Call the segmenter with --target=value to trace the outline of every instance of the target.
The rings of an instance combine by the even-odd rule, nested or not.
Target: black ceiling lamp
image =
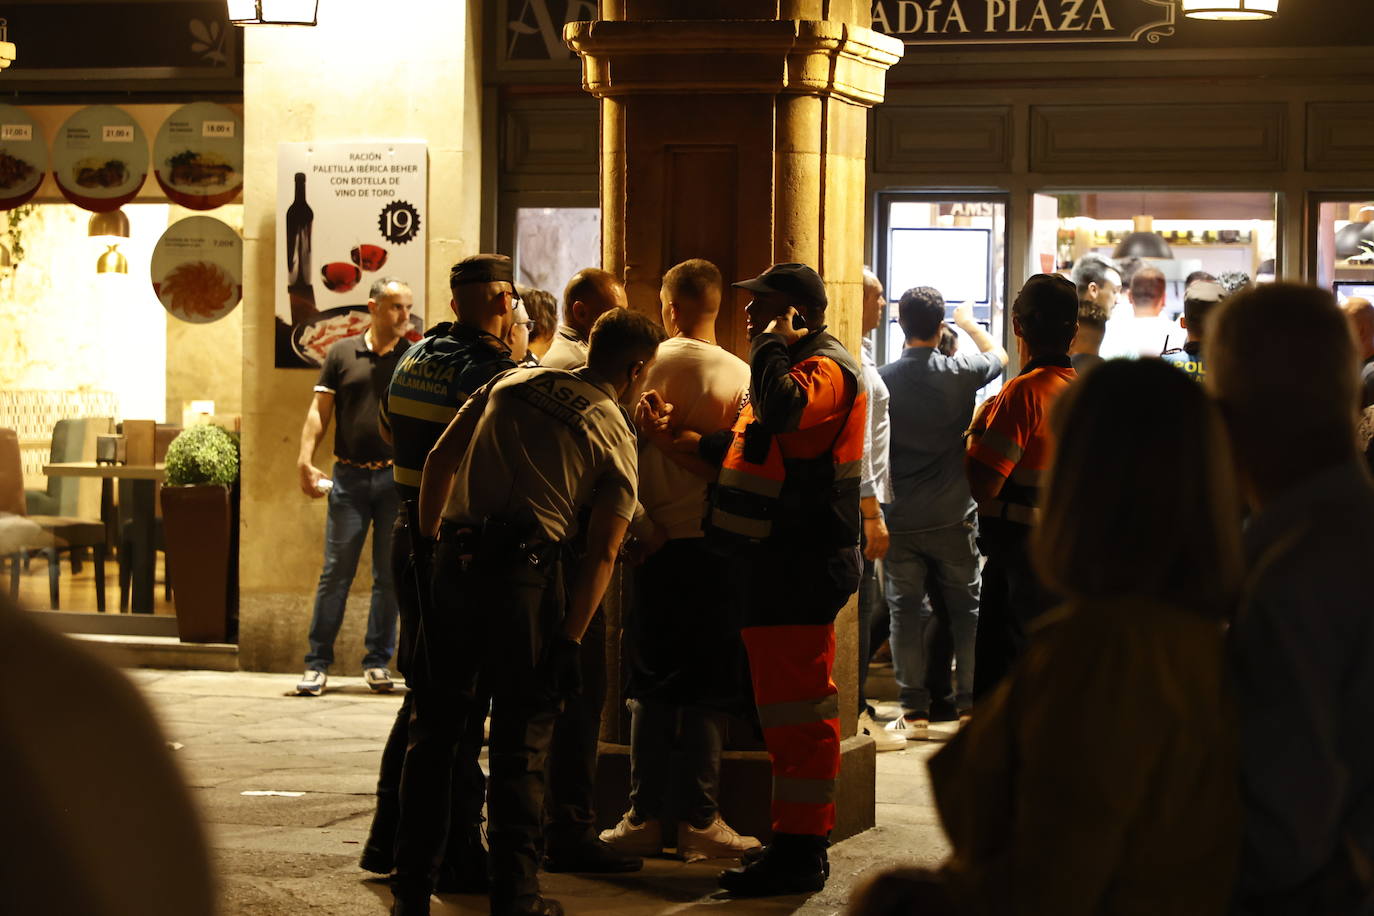
[[[1133,217],[1134,230],[1121,241],[1113,254],[1113,258],[1117,260],[1136,258],[1164,260],[1172,260],[1174,256],[1170,247],[1161,235],[1152,230],[1153,219],[1151,215]]]

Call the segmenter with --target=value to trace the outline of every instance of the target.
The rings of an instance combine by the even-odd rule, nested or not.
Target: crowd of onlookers
[[[942,358],[934,332],[944,311],[933,290],[908,290],[896,306],[907,349],[880,372],[888,390],[893,501],[885,505],[890,638],[904,714],[884,731],[924,738],[935,684],[967,723],[930,763],[935,800],[954,853],[940,870],[900,869],[876,876],[850,905],[854,913],[1191,913],[1298,914],[1374,912],[1374,751],[1367,727],[1374,704],[1374,614],[1365,567],[1374,548],[1374,493],[1368,463],[1374,384],[1374,305],[1295,283],[1242,284],[1235,277],[1189,276],[1179,323],[1163,317],[1165,278],[1146,265],[1124,280],[1117,264],[1089,255],[1066,278],[1041,275],[1027,281],[1010,313],[1021,354],[1021,372],[974,412],[974,391],[1000,370],[994,348]],[[951,690],[948,654],[937,658],[931,630],[953,634],[955,680]],[[952,493],[942,518],[928,514]],[[1129,311],[1114,305],[1123,289]]]

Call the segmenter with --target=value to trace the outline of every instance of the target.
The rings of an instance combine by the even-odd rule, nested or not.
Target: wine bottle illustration
[[[288,292],[292,325],[298,325],[318,314],[312,281],[311,260],[313,212],[306,200],[306,174],[298,172],[295,176],[295,199],[286,212],[286,253],[288,272]]]

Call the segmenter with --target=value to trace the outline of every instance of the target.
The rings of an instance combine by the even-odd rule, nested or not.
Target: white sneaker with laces
[[[858,724],[859,733],[867,735],[874,740],[877,752],[901,751],[906,748],[907,742],[904,737],[879,725],[867,711],[859,716]]]
[[[296,692],[298,696],[319,696],[324,690],[327,680],[326,672],[311,669],[305,671],[297,685]]]
[[[929,720],[925,717],[910,717],[904,714],[886,725],[886,730],[896,734],[908,741],[921,741],[928,740],[929,734]]]
[[[677,852],[688,863],[717,858],[738,858],[749,851],[761,848],[761,843],[756,837],[740,835],[717,815],[711,824],[699,830],[686,821],[680,821],[678,825]]]
[[[364,669],[364,679],[367,685],[374,693],[389,693],[393,688],[393,682],[388,669],[383,666]]]
[[[632,820],[632,812],[626,812],[616,826],[602,831],[598,838],[623,854],[642,857],[662,855],[662,826],[659,820],[646,820],[636,825]]]

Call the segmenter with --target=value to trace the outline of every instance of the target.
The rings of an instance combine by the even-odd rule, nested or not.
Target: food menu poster
[[[41,129],[24,109],[9,105],[0,105],[0,209],[11,209],[27,202],[36,194],[48,168],[48,151]]]
[[[145,182],[149,164],[149,146],[143,130],[130,114],[115,106],[98,105],[84,108],[74,113],[58,130],[52,152],[54,176],[60,191],[69,201],[85,209],[100,212],[112,211],[133,200]]]
[[[343,338],[366,331],[370,321],[366,306],[371,286],[379,279],[392,278],[408,284],[414,297],[411,337],[416,339],[425,314],[427,202],[427,146],[422,142],[283,143],[279,146],[275,289],[276,367],[319,367],[329,347]]]
[[[155,246],[150,265],[151,282],[159,301],[172,316],[191,323],[210,323],[231,313],[242,297],[242,241],[235,230],[220,220],[205,216],[195,216],[180,220],[166,230]]]
[[[153,143],[153,170],[158,184],[171,201],[193,210],[209,210],[231,202],[238,194],[243,182],[243,138],[241,121],[235,113],[224,106],[208,102],[197,102],[180,107],[164,121]]]

